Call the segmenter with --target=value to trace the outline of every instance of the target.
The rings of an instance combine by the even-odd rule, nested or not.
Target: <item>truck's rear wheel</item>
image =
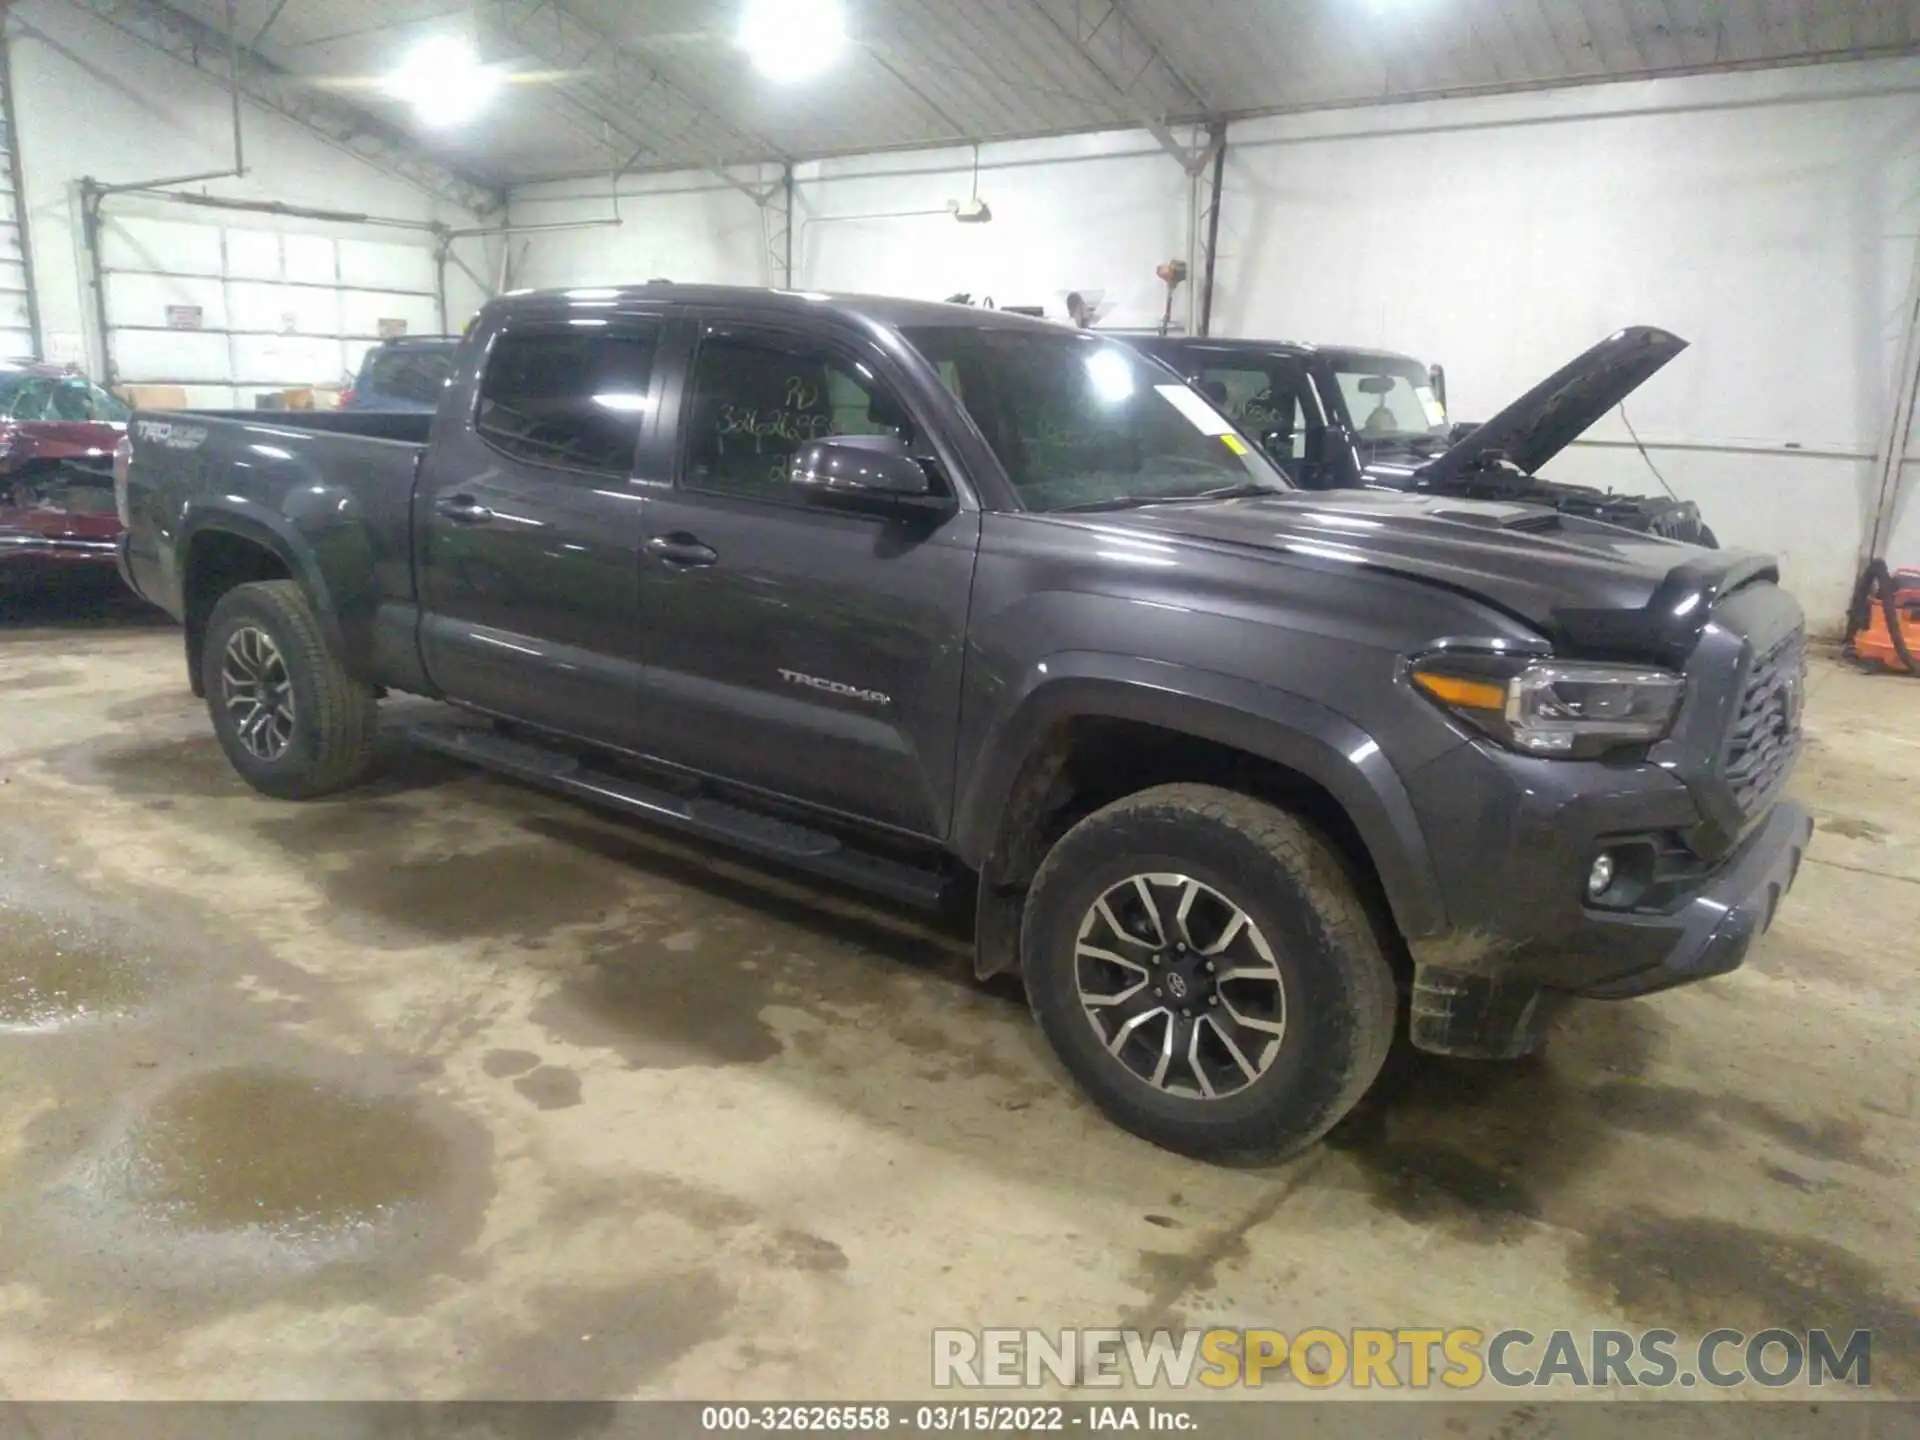
[[[1150,789],[1100,809],[1070,830],[1045,858],[1029,894],[1022,933],[1023,972],[1033,1008],[1057,1054],[1102,1110],[1120,1125],[1171,1150],[1211,1158],[1276,1158],[1312,1143],[1348,1112],[1374,1080],[1391,1046],[1396,1010],[1393,976],[1340,855],[1308,826],[1271,805],[1212,786],[1177,784]]]
[[[243,584],[222,595],[210,617],[201,660],[204,689],[216,736],[234,768],[255,790],[282,799],[312,799],[356,784],[370,767],[377,725],[377,707],[372,688],[351,676],[327,647],[309,603],[294,581],[277,580]]]

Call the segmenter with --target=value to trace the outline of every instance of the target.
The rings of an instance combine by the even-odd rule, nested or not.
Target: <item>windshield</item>
[[[1363,444],[1389,443],[1445,436],[1447,429],[1446,415],[1432,389],[1428,369],[1405,357],[1337,355],[1330,358],[1349,426]]]
[[[52,421],[125,423],[132,415],[129,407],[105,390],[77,376],[15,376],[0,377],[0,413],[15,421]]]
[[[1249,491],[1285,490],[1288,483],[1213,407],[1177,378],[1125,346],[1064,330],[1057,335],[1025,330],[943,326],[906,328],[905,336],[927,357],[991,445],[1025,508],[1039,512],[1096,508]]]

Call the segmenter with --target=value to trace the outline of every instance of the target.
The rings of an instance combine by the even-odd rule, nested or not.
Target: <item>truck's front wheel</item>
[[[1209,1158],[1277,1158],[1316,1140],[1358,1101],[1386,1059],[1395,1024],[1395,986],[1376,934],[1338,853],[1306,824],[1269,804],[1213,787],[1183,783],[1153,788],[1106,806],[1063,836],[1040,867],[1028,899],[1022,937],[1023,971],[1032,1006],[1058,1055],[1103,1111],[1124,1127],[1169,1149]]]
[[[255,790],[282,799],[312,799],[357,784],[371,765],[378,709],[372,688],[351,676],[327,647],[311,605],[294,581],[276,580],[239,585],[219,598],[210,618],[201,659],[204,691],[216,736],[234,768]]]

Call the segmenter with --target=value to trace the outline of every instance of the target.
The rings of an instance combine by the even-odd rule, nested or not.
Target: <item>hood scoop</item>
[[[1436,507],[1428,512],[1435,518],[1483,528],[1525,533],[1552,533],[1562,529],[1561,516],[1557,511],[1541,507],[1523,512],[1490,513],[1485,509],[1463,510]]]

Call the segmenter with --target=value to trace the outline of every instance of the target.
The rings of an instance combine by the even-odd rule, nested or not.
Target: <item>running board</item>
[[[704,796],[681,796],[628,778],[590,769],[576,756],[511,739],[487,729],[449,723],[421,723],[406,732],[413,744],[691,835],[708,839],[925,909],[937,909],[943,902],[947,882],[940,874],[849,848],[833,835]]]

